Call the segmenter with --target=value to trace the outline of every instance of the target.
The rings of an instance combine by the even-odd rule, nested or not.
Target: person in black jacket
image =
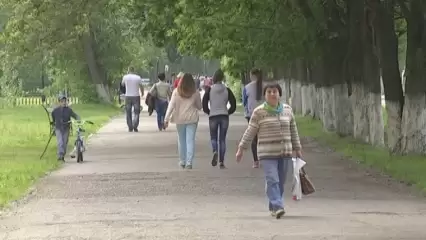
[[[218,162],[218,157],[220,163],[219,165],[221,169],[225,169],[224,161],[226,150],[226,139],[229,123],[229,116],[235,112],[236,108],[236,100],[235,96],[231,90],[223,84],[224,74],[222,70],[218,68],[213,77],[213,84],[208,88],[207,88],[202,100],[204,112],[209,115],[209,122],[211,141],[213,152],[212,163],[211,161],[212,166],[216,166]],[[228,103],[230,104],[230,108],[228,110]]]

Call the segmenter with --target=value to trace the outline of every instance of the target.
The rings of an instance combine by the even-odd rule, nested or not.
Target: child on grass
[[[71,118],[78,120],[80,119],[78,115],[68,106],[67,97],[64,95],[59,95],[58,99],[59,105],[53,110],[51,114],[52,118],[52,124],[54,128],[57,141],[57,155],[59,161],[63,161],[66,153],[71,124],[70,122]]]

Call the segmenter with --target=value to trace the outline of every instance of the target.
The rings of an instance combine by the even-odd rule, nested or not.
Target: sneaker
[[[259,165],[259,161],[254,161],[253,166],[251,167],[255,168],[259,168],[260,164]]]
[[[285,213],[284,209],[280,209],[275,211],[275,215],[276,219],[280,219]]]
[[[132,131],[137,132],[138,132],[138,129],[136,128]]]
[[[179,166],[184,169],[185,167],[186,166],[184,162],[179,162]]]
[[[59,161],[65,162],[64,157],[59,157],[58,160]]]
[[[272,217],[276,217],[276,212],[272,210],[270,210],[270,214]]]
[[[184,168],[188,169],[192,169],[192,165],[186,165],[186,167]]]
[[[213,157],[211,163],[211,164],[213,167],[217,166],[218,156],[217,152],[215,152],[213,153]]]
[[[224,166],[224,162],[220,162],[219,168],[222,169],[226,169],[225,164]]]

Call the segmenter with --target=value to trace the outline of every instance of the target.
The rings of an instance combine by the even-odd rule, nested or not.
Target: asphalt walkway
[[[142,113],[140,133],[127,133],[124,117],[114,119],[91,138],[84,165],[69,160],[62,168],[39,182],[35,193],[19,206],[4,214],[0,222],[0,239],[11,240],[44,239],[79,239],[108,240],[158,239],[201,240],[218,239],[223,240],[288,239],[295,240],[344,239],[353,240],[426,239],[426,203],[424,199],[409,195],[408,191],[358,169],[328,150],[307,139],[303,139],[305,159],[308,163],[307,170],[318,189],[316,193],[297,202],[291,200],[291,194],[287,194],[285,200],[287,213],[283,219],[278,220],[270,216],[267,210],[262,169],[251,169],[251,155],[248,151],[242,163],[236,164],[234,156],[238,140],[247,125],[242,116],[231,117],[226,164],[229,169],[221,170],[210,166],[211,155],[208,130],[208,120],[204,115],[200,120],[196,144],[197,152],[193,170],[183,170],[178,167],[177,156],[177,138],[174,126],[164,132],[156,131],[155,116],[149,117]]]

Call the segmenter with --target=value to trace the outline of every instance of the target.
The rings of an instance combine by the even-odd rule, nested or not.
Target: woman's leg
[[[214,116],[209,118],[210,137],[212,147],[213,155],[211,163],[212,166],[216,166],[217,165],[218,157],[218,127],[219,121],[218,116]]]
[[[179,164],[181,167],[185,167],[186,163],[187,155],[187,146],[186,141],[187,143],[186,128],[186,124],[178,124],[176,125],[178,136],[178,144],[179,160],[180,158]]]
[[[281,194],[279,174],[279,163],[280,159],[263,159],[262,162],[266,183],[266,193],[269,200],[269,207],[272,212],[277,216],[277,218],[281,217],[284,213],[283,208],[283,203]]]
[[[220,152],[219,156],[220,166],[222,168],[224,168],[224,164],[226,149],[226,138],[229,125],[229,116],[221,116],[220,120],[219,129],[219,148]]]
[[[192,168],[193,161],[195,152],[195,139],[197,127],[198,124],[197,123],[193,123],[191,124],[186,124],[186,164],[187,168]]]

